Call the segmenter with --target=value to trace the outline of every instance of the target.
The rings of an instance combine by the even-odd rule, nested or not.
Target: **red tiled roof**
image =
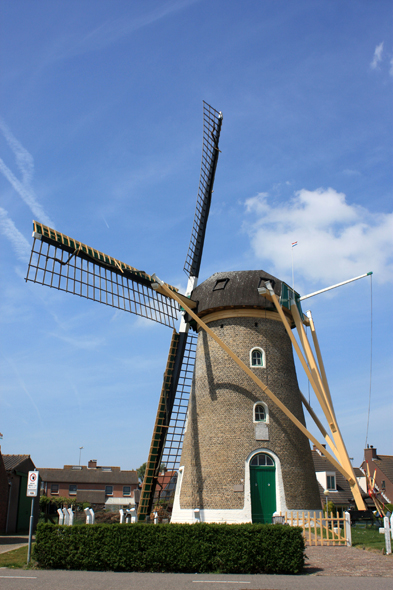
[[[167,471],[163,474],[160,474],[157,478],[157,486],[158,490],[162,490],[166,488],[166,487],[170,482],[173,476],[174,476],[178,473],[175,471]]]

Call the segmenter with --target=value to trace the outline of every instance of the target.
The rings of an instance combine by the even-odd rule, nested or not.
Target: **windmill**
[[[215,274],[198,286],[198,278],[218,156],[222,114],[204,102],[202,163],[196,209],[189,248],[184,269],[189,278],[185,295],[154,275],[150,275],[35,221],[33,234],[34,240],[26,279],[106,304],[169,326],[173,330],[138,510],[138,520],[145,520],[151,512],[161,465],[169,470],[172,488],[176,485],[171,522],[220,521],[230,522],[270,521],[274,510],[320,510],[319,496],[308,438],[349,481],[359,510],[365,507],[337,424],[312,318],[303,314],[299,294],[284,282],[264,271],[244,271]],[[292,346],[298,354],[327,420],[331,435],[322,425],[298,388]],[[309,411],[334,454],[329,453],[306,428],[303,407]],[[311,327],[317,359],[315,359],[304,330],[304,324]],[[292,333],[294,326],[298,331],[304,355]],[[181,310],[180,328],[176,331],[175,323]]]

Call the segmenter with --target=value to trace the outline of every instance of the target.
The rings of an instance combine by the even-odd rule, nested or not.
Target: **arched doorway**
[[[273,458],[265,453],[258,453],[251,458],[250,465],[250,483],[251,491],[252,523],[272,523],[272,516],[276,509],[275,464]]]

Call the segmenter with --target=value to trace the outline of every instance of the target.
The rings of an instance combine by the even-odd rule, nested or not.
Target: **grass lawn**
[[[355,526],[351,528],[352,536],[352,545],[355,546],[367,549],[372,549],[376,550],[381,551],[385,548],[385,536],[379,533],[378,527],[365,526],[365,527]]]
[[[0,567],[14,568],[18,568],[18,569],[27,567],[27,561],[28,545],[5,553],[0,554]]]

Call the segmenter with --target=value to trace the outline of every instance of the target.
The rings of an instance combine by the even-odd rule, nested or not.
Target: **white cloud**
[[[383,43],[382,41],[375,49],[373,59],[370,65],[372,69],[376,69],[381,61],[382,59],[383,47]]]
[[[101,348],[105,342],[105,338],[92,336],[93,337],[86,336],[82,337],[78,336],[66,336],[57,332],[47,334],[51,337],[55,337],[69,345],[73,348],[77,349],[90,350],[96,350]]]
[[[13,221],[9,218],[6,210],[0,207],[0,232],[10,241],[13,248],[16,254],[18,259],[24,262],[28,262],[30,253],[30,246],[28,242],[25,238],[17,229]]]
[[[157,7],[138,16],[129,19],[125,18],[111,19],[101,24],[83,36],[77,39],[76,35],[72,38],[65,37],[57,40],[56,45],[51,52],[48,53],[45,59],[44,65],[58,59],[67,59],[87,52],[99,50],[103,48],[111,45],[121,39],[128,36],[137,31],[187,8],[199,0],[172,0],[164,3],[158,3]]]
[[[36,219],[47,225],[54,227],[53,223],[45,213],[42,207],[36,198],[34,191],[31,186],[34,170],[34,162],[31,155],[17,140],[4,122],[0,118],[0,128],[15,157],[17,165],[21,173],[22,179],[18,179],[0,157],[0,170],[11,185],[31,210]]]
[[[330,284],[372,271],[377,282],[384,283],[393,280],[393,213],[385,214],[373,213],[362,207],[348,204],[344,194],[336,192],[333,188],[325,189],[320,188],[313,191],[303,189],[295,193],[292,199],[287,203],[277,205],[269,204],[267,193],[262,193],[245,201],[246,213],[253,216],[253,220],[245,223],[244,228],[249,235],[255,256],[265,262],[270,260],[280,276],[289,276],[291,267],[291,242],[299,241],[296,250],[296,273],[298,277],[313,284]]]

